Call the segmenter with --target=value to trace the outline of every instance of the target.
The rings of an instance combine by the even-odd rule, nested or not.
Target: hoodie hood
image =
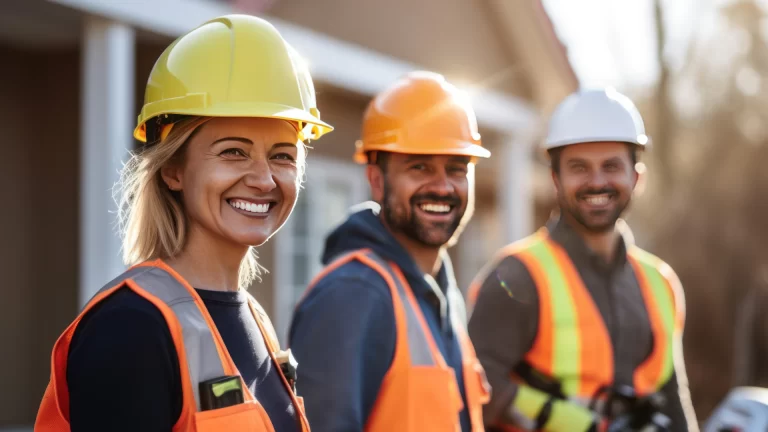
[[[390,233],[379,219],[380,207],[377,203],[368,201],[350,208],[350,214],[346,221],[335,228],[327,237],[322,258],[323,265],[328,265],[336,258],[347,253],[364,248],[371,249],[384,259],[393,261],[405,271],[404,267],[415,266],[415,264],[407,252]]]
[[[394,262],[399,267],[406,277],[414,290],[421,289],[432,290],[424,280],[424,274],[418,267],[410,255],[392,235],[382,222],[379,215],[381,206],[374,202],[365,202],[350,209],[351,213],[347,220],[332,231],[327,237],[322,260],[323,265],[327,265],[340,256],[353,251],[366,248],[370,249],[384,259]],[[443,262],[436,280],[443,289],[450,283],[454,283],[451,265],[447,253],[440,253]],[[413,283],[419,281],[423,283]]]

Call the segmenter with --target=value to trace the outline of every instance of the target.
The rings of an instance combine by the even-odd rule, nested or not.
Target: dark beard
[[[410,216],[405,208],[400,207],[392,201],[392,194],[388,183],[385,179],[382,212],[385,222],[391,230],[402,233],[412,240],[429,247],[441,247],[449,241],[459,226],[465,210],[461,208],[462,202],[458,195],[444,196],[427,193],[413,196],[410,200]],[[417,215],[417,203],[424,200],[428,200],[432,202],[450,205],[458,209],[453,219],[447,222],[438,224],[432,223],[426,224],[421,221]]]

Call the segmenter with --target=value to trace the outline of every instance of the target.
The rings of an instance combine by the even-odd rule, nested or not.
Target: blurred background
[[[337,129],[314,145],[309,157],[306,187],[288,224],[260,250],[260,262],[270,271],[249,289],[268,310],[283,341],[295,302],[320,266],[319,258],[326,233],[344,218],[349,207],[369,197],[362,169],[351,160],[364,108],[374,94],[411,69],[438,71],[467,92],[476,110],[484,144],[494,155],[478,165],[476,214],[452,253],[459,282],[464,288],[496,249],[533,231],[547,220],[555,204],[548,170],[535,151],[554,105],[579,86],[613,86],[636,100],[654,144],[643,160],[648,166],[648,183],[627,217],[637,243],[667,260],[680,275],[687,297],[687,324],[684,342],[692,399],[702,422],[733,385],[768,385],[768,320],[763,312],[768,304],[768,174],[762,165],[768,154],[768,91],[767,0],[542,0],[0,0],[0,192],[4,204],[0,217],[0,272],[4,275],[0,311],[0,431],[30,431],[49,375],[50,349],[86,299],[122,270],[111,189],[128,151],[137,148],[132,135],[146,80],[156,58],[173,39],[218,15],[244,12],[266,18],[303,54],[313,73],[321,115]]]

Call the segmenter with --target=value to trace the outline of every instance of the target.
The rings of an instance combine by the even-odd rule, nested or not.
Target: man
[[[546,142],[560,213],[536,234],[502,249],[494,260],[479,273],[469,293],[475,305],[468,330],[494,391],[492,400],[483,410],[487,427],[508,430],[584,431],[610,425],[615,430],[638,430],[642,424],[671,422],[670,431],[698,430],[690,403],[681,348],[684,314],[684,294],[674,271],[664,262],[624,240],[617,222],[628,206],[638,181],[637,158],[648,142],[640,114],[629,99],[612,89],[579,91],[566,98],[553,113]]]
[[[355,160],[367,164],[366,173],[374,202],[361,207],[328,236],[322,260],[327,267],[312,283],[297,308],[290,331],[290,345],[300,366],[299,394],[304,398],[313,432],[378,431],[483,431],[482,404],[487,402],[489,389],[467,334],[464,304],[445,248],[453,243],[472,212],[475,158],[489,158],[490,152],[482,147],[473,110],[441,75],[417,71],[400,79],[373,99],[366,111]]]

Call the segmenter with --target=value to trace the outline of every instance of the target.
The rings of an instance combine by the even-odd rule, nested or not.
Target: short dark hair
[[[390,153],[382,151],[373,151],[369,152],[367,156],[369,164],[379,166],[382,172],[386,174]]]
[[[550,166],[552,171],[556,174],[560,174],[560,161],[562,152],[565,146],[561,146],[548,150],[550,161]],[[638,160],[638,146],[633,144],[627,143],[627,147],[632,165],[633,166],[637,164]]]

